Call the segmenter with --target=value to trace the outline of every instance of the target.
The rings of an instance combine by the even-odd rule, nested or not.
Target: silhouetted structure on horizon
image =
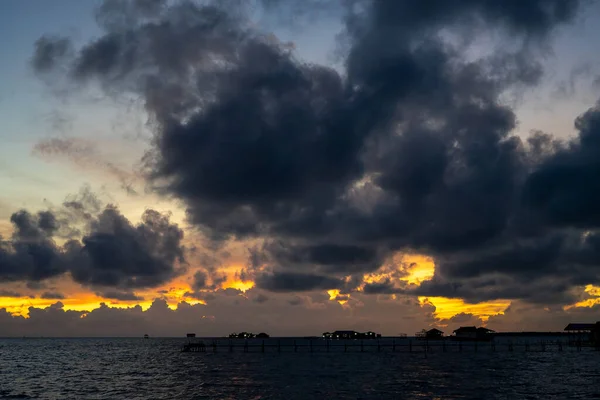
[[[415,335],[417,339],[434,340],[438,340],[443,339],[444,335],[444,332],[438,329],[434,328],[433,329],[427,330],[423,329],[422,331],[416,333]]]
[[[256,334],[249,332],[242,332],[238,333],[232,333],[227,337],[234,339],[245,339],[260,338],[264,339],[270,337],[267,333],[263,332],[260,333],[256,335]]]
[[[493,335],[494,331],[483,327],[469,326],[471,327],[461,327],[453,331],[454,336],[452,336],[452,340],[475,341],[489,341],[493,339]]]
[[[350,330],[338,330],[333,332],[327,332],[323,333],[322,337],[326,339],[372,339],[381,338],[381,334],[376,333],[372,331],[370,331],[363,333]]]
[[[600,348],[600,321],[594,323],[570,323],[563,329],[570,334],[570,342],[580,342],[589,343],[594,345]]]

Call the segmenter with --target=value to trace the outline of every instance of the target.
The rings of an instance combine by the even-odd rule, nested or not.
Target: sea
[[[182,346],[189,341],[184,338],[13,338],[0,340],[0,399],[114,399],[123,400],[146,399],[285,399],[600,399],[600,352],[591,348],[559,347],[547,338],[509,341],[505,338],[494,345],[487,343],[457,345],[449,342],[447,348],[408,339],[383,339],[375,346],[376,341],[365,342],[362,348],[353,340],[346,347],[342,341],[332,341],[330,348],[324,347],[325,340],[313,340],[288,338],[280,339],[252,340],[247,348],[240,347],[245,341],[218,340],[215,353],[212,340],[205,339],[206,352],[181,352]]]

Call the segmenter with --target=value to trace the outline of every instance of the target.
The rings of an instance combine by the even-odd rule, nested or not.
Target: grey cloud
[[[60,62],[70,55],[68,54],[73,50],[71,41],[66,38],[47,36],[43,36],[35,42],[35,52],[31,62],[34,69],[38,72],[43,73],[48,72],[58,67]]]
[[[0,289],[0,297],[9,297],[13,298],[30,297],[28,296],[16,291],[3,289]]]
[[[68,223],[69,219],[58,219],[52,211],[42,211],[35,215],[23,210],[13,214],[11,218],[14,230],[10,240],[1,242],[0,251],[0,281],[9,281],[39,282],[69,272],[75,281],[88,286],[113,287],[122,289],[152,287],[165,283],[182,272],[185,265],[184,248],[182,244],[183,232],[177,225],[170,222],[169,217],[152,210],[146,210],[142,216],[142,222],[135,226],[121,214],[116,208],[109,206],[96,215],[79,212],[86,206],[79,202],[67,202],[67,209],[75,207],[78,216],[85,215],[85,230],[80,238],[68,240],[63,246],[58,246],[54,240],[55,234],[63,229],[62,224]],[[67,227],[67,231],[74,231]]]
[[[51,299],[60,300],[65,298],[64,294],[63,294],[59,292],[43,292],[40,297],[40,298],[45,299]]]
[[[335,289],[340,287],[344,284],[341,280],[323,275],[289,272],[277,272],[273,273],[262,273],[256,277],[256,284],[258,288],[274,292],[299,292],[316,290],[320,289],[322,290]]]
[[[124,301],[134,301],[145,300],[141,297],[132,292],[114,291],[108,291],[101,292],[96,294],[103,298]]]
[[[161,193],[184,200],[190,220],[214,241],[259,238],[281,243],[254,250],[245,274],[255,277],[258,287],[273,291],[299,291],[336,288],[350,290],[337,276],[349,275],[352,283],[366,271],[373,271],[394,251],[417,251],[434,257],[439,266],[436,279],[421,290],[446,294],[452,288],[469,298],[528,297],[526,281],[544,277],[558,298],[569,299],[570,287],[597,281],[593,266],[600,265],[592,238],[577,245],[581,230],[598,228],[597,185],[597,109],[590,110],[576,121],[580,138],[561,146],[550,136],[537,134],[529,142],[515,136],[516,114],[502,99],[506,93],[539,83],[543,72],[539,49],[556,29],[573,20],[581,2],[574,0],[544,0],[386,1],[354,0],[340,12],[345,24],[346,55],[343,74],[327,66],[302,63],[291,50],[249,23],[242,12],[233,14],[217,4],[196,5],[192,3],[158,4],[145,11],[121,2],[106,3],[100,10],[103,35],[78,49],[67,68],[73,81],[83,85],[98,83],[107,93],[140,94],[156,130],[153,146],[144,159],[150,184]],[[472,60],[466,56],[470,43],[490,30],[498,32],[493,55]],[[151,268],[166,279],[175,256],[171,252]],[[367,292],[389,293],[396,290],[387,282],[365,286]],[[44,42],[35,49],[37,54],[59,59]],[[277,13],[292,3],[276,0],[270,4]],[[459,37],[458,44],[443,39],[442,31]],[[356,207],[356,198],[369,198],[368,207]],[[134,283],[118,278],[111,280],[131,287]],[[268,265],[273,272],[260,272],[258,265]],[[568,277],[567,285],[551,284]],[[52,68],[37,68],[41,74]],[[207,276],[197,281],[205,285]]]
[[[133,185],[141,178],[134,171],[130,171],[107,159],[98,151],[97,147],[92,141],[70,137],[71,138],[57,138],[45,139],[37,143],[34,147],[33,153],[48,158],[65,157],[75,163],[77,166],[85,168],[98,168],[118,179],[121,187],[129,194],[134,195],[138,194]]]

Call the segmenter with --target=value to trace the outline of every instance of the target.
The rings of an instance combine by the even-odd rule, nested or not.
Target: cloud
[[[67,54],[52,40],[36,44],[33,67],[42,75],[54,71],[53,65],[66,65],[66,77],[83,88],[95,84],[108,94],[141,95],[155,131],[153,147],[144,158],[148,182],[160,193],[183,200],[189,220],[214,242],[251,239],[266,243],[253,252],[245,274],[255,279],[257,287],[273,292],[342,289],[349,292],[362,285],[363,273],[374,271],[397,252],[418,252],[436,258],[435,278],[418,289],[401,287],[388,280],[365,285],[365,293],[388,294],[401,290],[413,294],[460,296],[470,299],[521,298],[534,302],[571,301],[577,287],[598,282],[597,232],[598,222],[598,110],[594,107],[575,121],[580,136],[565,144],[538,132],[529,141],[514,135],[518,117],[504,99],[507,94],[538,84],[543,76],[541,49],[557,29],[573,20],[581,6],[577,0],[490,1],[486,0],[413,2],[354,0],[338,10],[345,25],[340,42],[344,72],[322,65],[304,63],[295,52],[255,26],[242,11],[234,14],[215,3],[158,3],[147,10],[121,2],[106,2],[99,10],[102,35]],[[78,276],[86,284],[107,283],[133,287],[138,283],[141,257],[121,257]],[[96,243],[113,254],[129,253],[138,239],[116,240],[83,241],[92,252]],[[176,251],[160,255],[150,269],[163,272],[152,284],[169,278]],[[125,276],[105,276],[106,268],[112,264],[127,265]],[[270,13],[289,12],[289,2],[270,1]],[[205,287],[215,268],[195,277],[196,289]],[[490,54],[472,51],[483,39]],[[123,221],[119,215],[108,210],[105,219]],[[127,227],[127,238],[139,236]],[[309,2],[309,9],[318,9],[318,2]]]
[[[297,292],[310,291],[320,289],[324,290],[340,288],[344,283],[340,280],[322,275],[318,275],[302,273],[286,272],[276,272],[274,273],[262,273],[256,277],[256,283],[257,287],[274,292]]]
[[[107,172],[118,180],[121,186],[128,194],[134,195],[138,194],[133,185],[141,178],[132,171],[127,170],[113,162],[107,160],[105,156],[99,152],[96,144],[92,141],[79,138],[68,137],[64,138],[55,138],[45,139],[37,143],[34,147],[33,153],[48,158],[65,157],[80,167],[85,168],[98,168]]]
[[[65,297],[62,293],[56,292],[43,292],[40,297],[43,299],[55,299],[60,300],[65,298]]]
[[[272,294],[268,302],[257,302],[253,299],[261,294],[259,290],[254,289],[245,295],[216,291],[208,304],[191,305],[182,301],[173,309],[168,307],[164,300],[156,299],[148,309],[137,306],[126,308],[113,308],[104,304],[94,310],[80,311],[67,311],[60,302],[44,309],[30,307],[28,318],[13,316],[0,308],[0,336],[36,336],[83,337],[122,336],[141,337],[146,333],[154,337],[184,337],[187,332],[195,332],[198,336],[219,337],[243,330],[255,332],[266,332],[273,336],[316,335],[337,329],[373,330],[387,334],[413,331],[412,325],[427,326],[434,321],[429,308],[423,308],[417,303],[404,300],[377,299],[374,295],[357,298],[363,306],[351,311],[325,296],[315,293],[304,293],[297,305],[291,307],[289,301],[294,299],[288,294]],[[399,314],[409,319],[398,318]]]
[[[10,290],[0,289],[0,297],[17,298],[28,297],[30,297],[26,295],[16,291]]]
[[[138,296],[132,292],[110,291],[105,291],[96,294],[105,299],[109,299],[123,301],[135,301],[144,300],[143,297]]]
[[[176,224],[171,223],[168,215],[149,209],[144,212],[140,224],[134,225],[113,206],[108,206],[94,215],[85,211],[86,203],[77,201],[67,201],[60,212],[41,211],[34,215],[24,210],[14,213],[11,218],[14,229],[11,239],[0,243],[0,282],[40,282],[69,272],[76,282],[92,287],[104,287],[125,289],[155,287],[167,282],[182,273],[185,266],[184,248],[182,244],[184,233]],[[80,232],[77,221],[83,222],[83,233],[77,238],[71,238],[60,247],[54,240],[62,230],[70,238],[74,232]]]

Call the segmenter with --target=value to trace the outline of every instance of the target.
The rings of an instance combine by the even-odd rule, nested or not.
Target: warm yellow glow
[[[600,287],[592,285],[586,285],[584,291],[591,296],[595,296],[594,297],[583,300],[574,304],[563,307],[564,310],[568,310],[572,308],[581,307],[586,308],[590,308],[600,304]]]
[[[423,282],[432,278],[435,271],[435,264],[433,258],[417,254],[398,253],[391,258],[387,266],[384,266],[379,272],[367,274],[363,276],[363,282],[370,284],[382,282],[389,280],[395,282],[401,281],[410,284],[419,285]],[[396,278],[398,272],[401,273],[402,277]]]
[[[148,309],[152,303],[151,301],[123,302],[117,302],[100,298],[92,295],[79,297],[57,300],[53,299],[29,298],[14,298],[6,297],[0,298],[0,309],[5,308],[11,315],[28,317],[29,311],[29,307],[33,307],[41,309],[47,308],[59,301],[63,304],[63,310],[68,311],[91,311],[100,307],[102,302],[113,308],[128,308],[139,304],[144,310]]]
[[[439,319],[448,319],[460,313],[467,313],[478,317],[485,321],[491,316],[501,314],[510,306],[511,302],[507,300],[499,300],[474,304],[470,304],[461,299],[453,299],[441,297],[418,297],[419,302],[422,304],[429,303],[436,307],[435,317]]]
[[[407,269],[408,275],[403,279],[410,284],[416,284],[418,285],[424,281],[432,278],[435,271],[435,263],[431,257],[415,254],[404,254],[402,257],[402,261],[405,265],[409,265],[408,270]]]
[[[231,288],[239,290],[245,293],[247,291],[251,289],[255,286],[255,283],[251,281],[244,281],[237,279],[228,279],[227,281],[223,283],[221,287],[222,289],[226,289]]]
[[[329,300],[332,301],[336,301],[341,305],[345,305],[348,301],[349,300],[343,299],[338,299],[338,297],[340,294],[340,290],[336,289],[331,289],[333,290],[328,290],[327,293],[329,296]]]
[[[102,303],[112,308],[118,308],[122,309],[140,306],[144,311],[150,308],[155,298],[163,298],[170,309],[175,310],[181,302],[185,302],[191,305],[206,304],[206,302],[187,296],[186,293],[190,292],[190,287],[178,286],[176,287],[164,288],[165,292],[159,294],[157,291],[137,292],[135,293],[146,300],[130,300],[126,301],[118,300],[106,299],[87,292],[72,292],[68,298],[58,300],[54,299],[0,297],[0,309],[6,309],[11,315],[28,317],[29,311],[29,307],[44,309],[60,301],[63,305],[63,310],[67,311],[90,312],[100,307]]]
[[[167,304],[170,309],[175,310],[180,302],[185,302],[191,305],[202,304],[206,304],[206,302],[202,300],[196,299],[186,295],[192,291],[189,287],[171,287],[169,288],[165,288],[166,292],[161,296],[166,300]],[[155,292],[150,292],[145,294],[141,294],[146,298],[153,298],[157,297]]]

